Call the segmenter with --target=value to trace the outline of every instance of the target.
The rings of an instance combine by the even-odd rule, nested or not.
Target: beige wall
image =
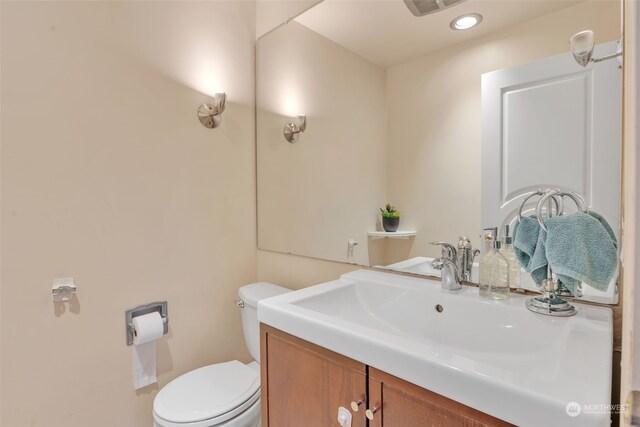
[[[386,133],[385,70],[293,21],[261,38],[257,46],[257,83],[258,242],[259,248],[287,253],[302,254],[320,258],[366,264],[368,259],[367,231],[376,229],[376,212],[386,201]],[[307,114],[307,128],[294,145],[283,138],[283,126],[299,113]],[[360,241],[351,257],[348,253],[348,239]]]
[[[284,254],[259,250],[257,263],[259,276],[258,280],[272,282],[293,289],[299,289],[321,283],[334,280],[344,274],[362,267],[355,265],[300,256]]]
[[[149,427],[156,385],[135,393],[132,386],[132,348],[125,345],[124,309],[158,299],[169,300],[170,333],[158,343],[159,387],[178,375],[205,364],[237,358],[247,361],[238,310],[232,302],[238,286],[256,280],[255,229],[253,69],[253,45],[255,38],[255,5],[250,2],[2,2],[1,170],[2,214],[1,340],[2,350],[2,426],[83,427]],[[196,108],[217,90],[226,90],[229,98],[220,129],[205,130],[196,119]],[[79,289],[76,300],[68,306],[51,303],[51,287],[54,277],[74,276]]]
[[[595,31],[598,44],[620,38],[620,4],[608,0],[582,3],[511,27],[470,42],[455,46],[388,69],[387,85],[389,162],[388,166],[389,198],[403,213],[403,227],[419,231],[409,256],[437,256],[440,250],[428,244],[435,240],[457,242],[458,236],[466,235],[472,238],[475,247],[479,245],[480,224],[481,134],[481,74],[521,64],[568,51],[568,38],[576,32],[588,28]]]

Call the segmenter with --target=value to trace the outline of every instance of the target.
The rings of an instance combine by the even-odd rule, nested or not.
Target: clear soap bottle
[[[513,244],[513,238],[509,234],[509,225],[505,225],[504,230],[504,243],[501,247],[500,252],[509,263],[509,287],[520,289],[520,269],[521,271],[520,263],[516,255],[515,250]]]
[[[500,300],[508,298],[509,292],[509,263],[505,257],[500,253],[501,244],[497,237],[497,227],[486,229],[492,231],[492,246],[483,257],[480,263],[480,281],[479,292],[480,296],[490,299]]]

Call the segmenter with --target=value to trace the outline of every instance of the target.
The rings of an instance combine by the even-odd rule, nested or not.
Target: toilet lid
[[[234,359],[233,361],[206,366],[187,373],[175,379],[161,389],[154,401],[154,411],[160,417],[168,421],[179,423],[195,422],[217,417],[233,410],[249,400],[259,390],[260,384],[259,373],[250,367]]]

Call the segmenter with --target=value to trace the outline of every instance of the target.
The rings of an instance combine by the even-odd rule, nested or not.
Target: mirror
[[[482,228],[513,223],[514,214],[525,193],[539,187],[558,187],[580,193],[592,209],[604,215],[616,232],[619,228],[621,71],[616,59],[580,67],[569,51],[569,37],[586,28],[594,31],[597,45],[594,57],[615,51],[621,33],[619,1],[468,0],[433,14],[415,17],[402,0],[366,1],[326,0],[258,39],[256,57],[258,248],[264,250],[433,276],[440,274],[429,263],[442,252],[430,242],[441,241],[457,244],[459,236],[468,236],[475,248],[483,248]],[[388,202],[400,211],[400,224],[396,233],[384,233],[380,211]],[[476,27],[463,31],[451,29],[453,18],[472,12],[484,17]],[[585,285],[583,298],[612,304],[618,300],[614,282],[607,292],[592,292]],[[293,143],[285,138],[285,126],[300,125],[300,114],[306,115],[306,127],[298,132]],[[521,287],[536,290],[524,273]],[[472,270],[472,281],[477,281],[477,269]],[[515,116],[526,120],[505,121]],[[532,213],[530,203],[523,213]]]

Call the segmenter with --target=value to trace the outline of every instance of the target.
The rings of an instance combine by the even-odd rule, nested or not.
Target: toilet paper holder
[[[125,314],[126,336],[127,345],[132,345],[134,340],[134,328],[132,322],[134,317],[137,317],[155,312],[159,312],[163,322],[163,334],[168,334],[168,325],[169,321],[168,314],[167,301],[159,301],[143,305],[140,305],[126,310]]]

